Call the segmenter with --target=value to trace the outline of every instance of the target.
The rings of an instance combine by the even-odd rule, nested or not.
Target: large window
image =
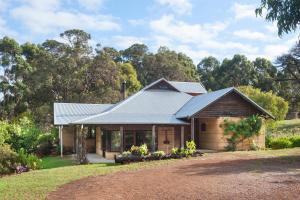
[[[105,147],[106,151],[108,151],[117,152],[121,150],[121,135],[119,130],[115,130],[111,131],[110,130],[106,130],[105,132],[104,130],[104,135],[103,139],[105,139],[106,140],[105,145],[106,143]]]
[[[152,131],[150,130],[144,130],[140,131],[136,131],[136,145],[141,146],[139,145],[146,144],[147,144],[148,148],[151,148],[152,144]]]
[[[135,132],[131,131],[125,131],[124,134],[124,147],[126,151],[130,149],[132,145],[136,144],[135,143]]]

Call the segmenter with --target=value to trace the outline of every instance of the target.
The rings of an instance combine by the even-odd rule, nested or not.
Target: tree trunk
[[[79,127],[77,127],[77,151],[76,149],[77,155],[77,162],[80,164],[84,164],[88,163],[87,157],[86,154],[86,140],[87,128]]]

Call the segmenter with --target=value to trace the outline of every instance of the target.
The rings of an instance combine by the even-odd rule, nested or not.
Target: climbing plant
[[[227,149],[230,150],[236,150],[236,147],[238,143],[246,139],[248,139],[256,135],[259,135],[263,122],[263,121],[260,117],[256,115],[251,115],[253,116],[248,117],[237,122],[231,121],[228,119],[224,119],[223,127],[224,129],[224,135],[230,135],[231,137],[227,139],[228,143]]]

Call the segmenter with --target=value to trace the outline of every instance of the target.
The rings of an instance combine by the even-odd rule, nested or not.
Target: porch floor
[[[99,155],[94,153],[88,153],[87,156],[89,162],[92,163],[112,163],[116,162],[114,160],[110,160],[106,159]]]

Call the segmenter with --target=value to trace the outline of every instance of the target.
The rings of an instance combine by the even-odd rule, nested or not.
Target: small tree
[[[261,118],[256,115],[254,115],[247,118],[243,119],[238,122],[234,122],[227,119],[224,120],[224,125],[223,123],[224,131],[224,135],[231,135],[231,137],[227,139],[228,143],[229,143],[227,147],[228,150],[236,150],[236,145],[246,139],[248,139],[256,135],[256,136],[259,135],[263,122]]]

